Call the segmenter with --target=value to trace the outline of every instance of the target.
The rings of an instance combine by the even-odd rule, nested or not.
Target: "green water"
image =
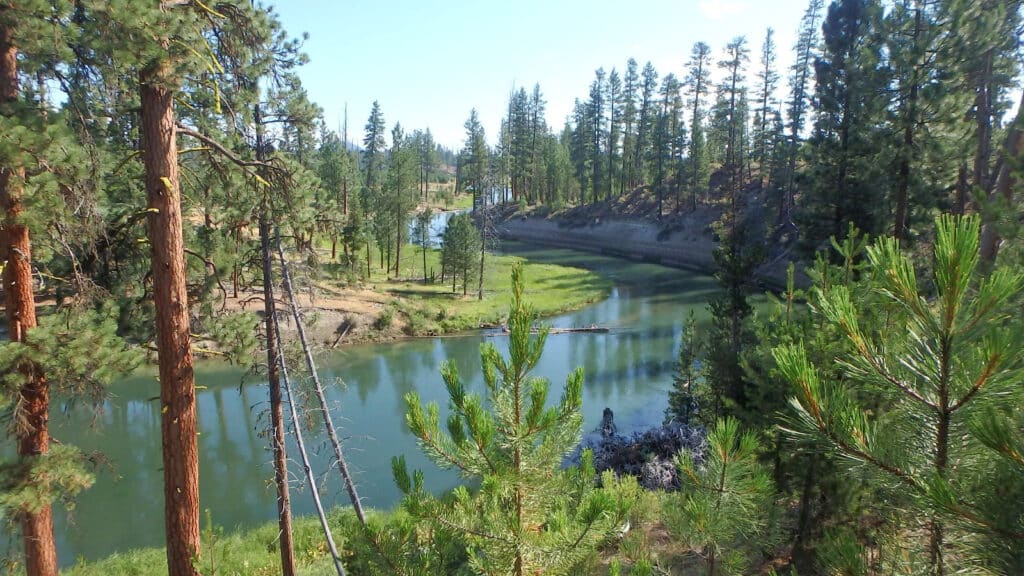
[[[568,251],[516,245],[504,249],[537,261],[564,263],[596,269],[617,282],[610,298],[580,311],[548,320],[556,327],[600,325],[611,328],[607,334],[583,333],[550,335],[538,373],[553,380],[552,399],[559,398],[566,374],[579,365],[585,367],[584,406],[586,431],[597,426],[605,406],[613,408],[621,432],[662,421],[682,321],[692,308],[701,320],[707,318],[706,304],[715,287],[714,279],[693,273]],[[454,473],[437,469],[421,455],[404,424],[403,394],[415,389],[423,399],[440,401],[444,419],[445,393],[437,368],[444,359],[456,360],[461,373],[476,391],[482,388],[478,354],[480,343],[489,340],[504,347],[502,335],[482,334],[349,347],[320,359],[321,374],[330,385],[328,395],[337,423],[344,428],[345,448],[366,506],[391,508],[400,496],[390,477],[390,457],[404,453],[411,466],[424,469],[431,489],[449,488],[458,481]],[[82,406],[58,409],[50,421],[56,438],[105,455],[95,486],[81,495],[71,513],[55,508],[59,558],[65,566],[80,557],[95,559],[132,548],[163,545],[162,482],[157,384],[152,375],[142,375],[117,383],[99,416]],[[196,370],[199,393],[201,507],[210,510],[214,522],[230,530],[272,520],[275,516],[270,450],[260,431],[266,428],[267,387],[259,377],[243,379],[243,370],[205,362]],[[323,437],[306,438],[315,451],[316,470],[326,478],[323,493],[331,505],[347,503]],[[292,465],[294,513],[311,514],[313,509],[308,490],[302,490],[299,465]]]

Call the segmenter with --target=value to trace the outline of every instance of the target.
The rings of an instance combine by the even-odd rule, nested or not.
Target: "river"
[[[605,406],[613,408],[621,432],[662,421],[682,322],[692,309],[700,320],[707,321],[706,303],[716,286],[712,278],[690,272],[570,251],[515,244],[503,249],[531,260],[578,265],[597,270],[616,281],[610,298],[581,310],[548,320],[556,327],[600,325],[610,327],[609,333],[572,333],[551,335],[536,373],[552,380],[551,400],[559,399],[566,375],[577,366],[585,367],[583,407],[586,431],[598,425]],[[491,341],[503,350],[505,337],[490,331],[459,336],[346,347],[320,360],[321,374],[329,384],[328,399],[347,439],[343,443],[366,505],[390,509],[400,496],[390,477],[390,457],[404,453],[411,467],[424,469],[429,488],[441,491],[458,481],[453,472],[439,470],[420,454],[404,423],[404,394],[415,389],[424,400],[439,401],[445,419],[446,396],[438,368],[443,360],[453,359],[473,390],[483,389],[478,352],[481,342]],[[51,422],[54,437],[103,454],[94,486],[79,496],[70,514],[58,505],[54,513],[61,564],[68,565],[80,557],[95,559],[132,548],[163,545],[162,482],[157,382],[151,372],[117,382],[99,415],[82,405],[55,410]],[[197,366],[200,455],[201,507],[209,510],[214,522],[230,531],[265,522],[276,517],[269,443],[257,433],[266,427],[267,387],[259,377],[243,378],[244,370],[206,361]],[[347,504],[322,436],[307,440],[317,450],[316,469],[327,476],[325,495],[330,505]],[[313,513],[309,492],[295,483],[291,497],[296,515]],[[301,476],[292,447],[293,479]]]

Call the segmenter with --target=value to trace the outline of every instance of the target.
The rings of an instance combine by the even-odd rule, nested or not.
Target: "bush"
[[[373,322],[373,328],[379,331],[387,329],[391,326],[394,316],[394,311],[390,308],[386,308],[380,312]]]

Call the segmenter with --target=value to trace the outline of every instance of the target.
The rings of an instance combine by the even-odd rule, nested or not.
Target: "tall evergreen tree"
[[[726,125],[725,157],[723,167],[726,177],[726,185],[732,212],[736,214],[739,191],[742,185],[743,173],[743,156],[742,151],[745,147],[744,139],[747,121],[746,106],[745,68],[749,58],[749,50],[746,45],[746,37],[740,36],[727,44],[724,59],[717,64],[727,75],[720,86],[720,93],[727,106],[725,119]]]
[[[413,134],[413,140],[417,154],[419,179],[419,184],[420,196],[424,199],[426,199],[430,181],[438,165],[438,157],[435,143],[429,127],[425,130],[416,130]]]
[[[480,235],[468,214],[462,213],[454,216],[450,219],[442,237],[441,257],[443,270],[449,272],[452,278],[452,292],[455,294],[460,277],[463,285],[463,296],[468,293],[468,284],[472,281],[475,270],[476,257],[481,243]]]
[[[623,92],[622,81],[616,69],[613,68],[608,79],[607,90],[608,112],[608,122],[606,152],[607,156],[607,178],[606,201],[610,201],[614,193],[615,182],[618,178],[620,157],[619,148],[622,128],[623,100]]]
[[[529,100],[530,130],[529,157],[529,188],[532,200],[540,200],[540,183],[542,179],[541,175],[543,171],[542,162],[544,139],[547,133],[547,125],[545,117],[545,108],[546,104],[539,84],[535,84]]]
[[[771,116],[775,108],[773,100],[779,79],[779,73],[775,70],[776,52],[776,47],[774,39],[774,30],[769,27],[766,32],[765,38],[760,53],[760,66],[756,75],[758,80],[758,105],[754,111],[755,128],[754,133],[754,158],[758,164],[758,173],[762,186],[767,186],[771,171],[769,166],[772,155],[772,147],[773,141],[770,130]]]
[[[590,156],[589,164],[592,172],[591,179],[591,202],[596,203],[605,187],[605,167],[604,156],[607,152],[606,148],[608,140],[607,129],[605,125],[608,89],[606,75],[603,68],[599,68],[595,73],[595,78],[590,87],[589,99],[586,106],[587,122],[590,128],[589,135],[592,140],[589,148]]]
[[[891,166],[893,217],[891,232],[898,239],[912,239],[912,230],[930,225],[936,209],[944,209],[948,204],[948,191],[957,179],[958,168],[966,161],[966,141],[960,134],[965,109],[970,106],[971,93],[970,89],[954,90],[948,88],[959,83],[957,66],[950,61],[958,33],[946,28],[952,23],[942,17],[940,3],[914,0],[903,0],[888,10],[884,23],[889,65],[893,81],[889,110],[895,143]]]
[[[674,74],[669,74],[663,80],[659,95],[659,107],[653,133],[653,138],[649,160],[653,169],[653,183],[658,201],[658,218],[662,216],[664,200],[667,194],[673,169],[678,166],[678,161],[681,156],[683,134],[682,133],[682,104],[680,94],[680,84]]]
[[[806,250],[812,251],[824,246],[829,237],[844,238],[850,223],[869,235],[880,234],[889,220],[887,213],[878,208],[887,204],[887,185],[884,160],[889,152],[884,145],[882,129],[887,102],[888,73],[883,66],[880,39],[882,8],[878,0],[842,0],[831,5],[823,26],[824,53],[816,63],[818,113],[811,144],[809,167],[805,175],[806,192],[801,209],[802,241]]]
[[[594,142],[590,135],[592,128],[588,121],[587,106],[577,99],[574,105],[572,116],[572,125],[570,147],[571,158],[574,168],[575,176],[580,188],[578,201],[581,205],[587,201],[588,190],[592,190],[592,173],[589,168],[592,156],[591,149]]]
[[[385,120],[379,103],[375,100],[372,106],[370,115],[365,126],[363,144],[363,165],[365,172],[365,185],[370,194],[377,194],[382,183],[382,179],[385,163]]]
[[[690,188],[691,210],[696,210],[698,191],[704,187],[704,178],[707,168],[703,147],[704,141],[702,122],[703,110],[701,106],[701,97],[709,94],[711,87],[711,49],[705,42],[698,42],[693,45],[690,59],[687,63],[688,72],[685,83],[691,98],[691,118],[690,129],[691,133],[689,155],[690,165],[689,184]]]
[[[473,203],[474,209],[481,208],[485,205],[485,197],[489,192],[486,188],[489,153],[487,148],[485,132],[474,107],[464,125],[466,138],[461,155],[466,186],[470,188],[474,199]]]
[[[637,131],[633,157],[634,169],[638,185],[647,183],[649,172],[647,162],[652,141],[652,137],[657,117],[657,102],[658,74],[653,65],[648,61],[641,72],[640,97],[640,104],[638,116]]]
[[[623,129],[621,173],[619,194],[625,193],[627,189],[631,189],[637,185],[633,157],[636,152],[635,148],[637,123],[638,119],[637,101],[639,85],[638,65],[634,58],[630,58],[627,63],[626,71],[624,76],[622,117]]]
[[[784,187],[780,204],[779,222],[784,225],[791,223],[794,200],[796,193],[796,167],[806,122],[809,102],[808,82],[813,78],[813,66],[818,43],[819,25],[825,0],[809,0],[808,6],[801,20],[795,47],[795,61],[791,66],[789,79],[790,97],[787,104],[788,138],[786,145],[786,163]]]
[[[395,242],[395,252],[394,269],[396,278],[401,277],[401,247],[407,243],[408,228],[407,224],[409,217],[416,205],[417,197],[416,174],[418,170],[417,152],[412,143],[405,135],[400,124],[396,123],[392,131],[392,146],[390,151],[387,176],[384,188],[386,203],[391,214],[389,220],[394,226],[392,232]]]
[[[171,576],[193,576],[199,573],[195,560],[200,557],[198,456],[196,396],[184,256],[184,245],[174,101],[183,80],[184,64],[194,57],[190,47],[201,42],[194,36],[212,14],[202,7],[162,1],[140,11],[139,7],[111,3],[106,7],[111,18],[127,28],[122,33],[151,39],[153,30],[161,31],[140,54],[138,67],[141,113],[140,124],[142,157],[145,170],[145,187],[147,194],[148,232],[151,254],[160,386],[166,538],[168,569]]]
[[[3,212],[0,230],[0,259],[3,263],[3,285],[8,334],[12,342],[23,342],[29,332],[37,326],[33,288],[31,239],[28,227],[22,221],[25,167],[6,156],[0,168],[0,208]],[[39,367],[26,362],[16,368],[25,380],[18,392],[16,419],[21,424],[15,432],[18,443],[18,456],[24,460],[44,458],[50,448],[48,425],[49,413],[49,388],[45,375]],[[30,576],[55,576],[57,572],[57,559],[53,533],[52,510],[47,502],[34,510],[26,509],[20,513],[27,572]],[[19,101],[18,54],[15,20],[10,5],[0,8],[0,103],[5,117],[15,116]]]

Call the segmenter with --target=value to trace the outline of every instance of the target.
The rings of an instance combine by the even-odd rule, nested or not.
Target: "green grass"
[[[641,559],[653,560],[658,566],[678,568],[688,555],[686,547],[674,538],[666,540],[660,522],[666,504],[672,502],[673,494],[644,491],[630,513],[630,522],[634,529],[619,544],[608,546],[588,559],[576,573],[594,576],[608,576],[609,561],[614,558],[627,567]],[[197,565],[204,576],[268,576],[281,574],[277,521],[271,521],[252,529],[225,533],[223,529],[207,525],[202,532],[202,555]],[[165,549],[155,547],[126,551],[92,562],[82,561],[61,571],[64,576],[159,576],[167,574]],[[331,576],[336,574],[318,519],[313,515],[293,518],[293,536],[297,573],[301,576]],[[328,521],[336,544],[350,574],[362,574],[366,569],[364,555],[374,556],[378,553],[370,546],[351,509],[343,506],[328,512]],[[387,512],[368,510],[370,517],[384,523],[394,520],[401,511]],[[680,572],[674,570],[670,573],[691,573],[692,569]]]
[[[202,530],[202,556],[198,563],[201,573],[207,576],[268,576],[280,574],[280,551],[277,538],[279,532],[277,522],[272,521],[253,529],[226,534],[222,528],[208,526]],[[118,553],[96,562],[81,562],[60,572],[66,576],[156,576],[166,574],[166,556],[163,548],[147,548]],[[314,515],[293,518],[293,539],[297,573],[304,576],[315,576],[335,574],[333,566],[319,521]],[[328,518],[334,538],[344,557],[352,552],[344,547],[349,534],[358,527],[349,508],[339,508],[330,512]]]
[[[471,282],[465,296],[460,283],[453,294],[451,280],[440,283],[440,251],[427,250],[427,276],[433,271],[438,280],[434,283],[423,283],[423,257],[420,249],[413,246],[406,246],[403,251],[400,277],[389,278],[378,266],[374,266],[368,283],[378,291],[396,296],[395,312],[405,320],[407,334],[416,336],[441,334],[497,325],[504,321],[511,298],[510,276],[512,264],[525,260],[521,257],[489,254],[485,258],[484,297],[481,301],[477,296],[477,282]],[[611,290],[612,283],[597,273],[583,269],[552,264],[534,263],[527,260],[525,268],[526,298],[542,316],[549,316],[576,309],[605,298]]]
[[[473,207],[473,198],[472,194],[460,194],[455,196],[450,206],[445,209],[450,210],[467,210]]]

